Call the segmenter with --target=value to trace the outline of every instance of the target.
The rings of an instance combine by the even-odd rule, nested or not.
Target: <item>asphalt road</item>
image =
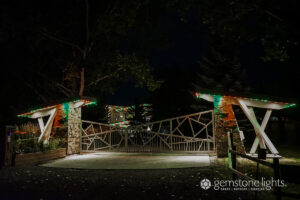
[[[210,166],[210,157],[207,155],[176,153],[126,153],[104,152],[98,152],[100,153],[95,153],[80,155],[74,155],[68,156],[64,158],[51,161],[41,165],[47,167],[70,168],[83,169],[154,169],[177,168],[206,167]]]

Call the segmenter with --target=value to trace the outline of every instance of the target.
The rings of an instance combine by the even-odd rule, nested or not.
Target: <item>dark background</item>
[[[80,45],[84,45],[85,31],[84,25],[85,21],[85,4],[80,1],[44,1],[39,3],[32,1],[21,2],[13,1],[1,2],[1,94],[2,106],[0,119],[2,127],[20,122],[16,115],[29,110],[33,107],[40,107],[66,97],[51,87],[55,84],[47,79],[58,81],[62,79],[65,61],[73,61],[77,63],[91,65],[87,70],[87,79],[93,78],[91,74],[111,70],[105,65],[99,67],[93,63],[113,62],[112,56],[115,51],[125,56],[134,53],[150,64],[151,74],[155,79],[164,81],[156,90],[150,92],[146,86],[136,87],[136,78],[130,76],[125,79],[115,78],[113,82],[108,81],[86,92],[85,95],[96,97],[99,103],[96,107],[86,108],[83,118],[96,121],[105,121],[106,114],[104,108],[105,104],[124,105],[131,105],[138,101],[153,104],[154,119],[160,119],[199,111],[198,107],[193,105],[205,105],[208,110],[211,105],[202,101],[197,102],[193,95],[196,90],[195,84],[204,87],[198,82],[200,74],[205,74],[201,60],[206,56],[215,59],[211,54],[211,48],[216,49],[228,60],[239,64],[240,68],[238,73],[245,75],[243,87],[251,88],[247,95],[258,94],[281,97],[288,101],[299,102],[299,48],[298,41],[299,37],[297,1],[281,2],[274,3],[270,2],[250,1],[244,4],[234,1],[225,1],[221,3],[214,1],[159,1],[155,2],[141,1],[130,1],[116,4],[120,11],[121,18],[103,17],[99,18],[106,23],[99,38],[109,38],[97,40],[95,53],[90,56],[94,59],[81,61],[73,50],[68,49],[64,45],[41,36],[40,31],[48,31],[69,41],[75,41]],[[274,128],[281,139],[280,135],[289,133],[290,138],[297,138],[299,115],[299,106],[273,113],[277,118],[274,127],[280,125],[280,129]],[[94,26],[98,18],[116,1],[106,2],[90,1],[90,27]],[[281,54],[271,54],[284,45],[288,58]],[[47,99],[48,103],[43,102],[37,94],[41,94]],[[262,45],[262,38],[272,42],[268,45]],[[132,12],[137,4],[141,4],[132,18]],[[216,74],[221,73],[211,65]],[[231,67],[230,62],[222,68]],[[226,29],[220,31],[220,27],[230,27]],[[123,25],[130,23],[134,24],[128,27]],[[210,85],[210,89],[214,89],[215,85]],[[222,81],[225,77],[215,79]],[[241,38],[237,41],[233,36]],[[261,59],[270,55],[269,59]],[[123,19],[125,24],[119,24]],[[243,18],[245,11],[247,18]]]

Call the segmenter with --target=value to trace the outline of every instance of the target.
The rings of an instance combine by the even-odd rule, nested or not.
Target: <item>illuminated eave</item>
[[[94,105],[98,103],[95,101],[83,99],[75,99],[77,100],[70,101],[65,103],[57,104],[50,106],[45,107],[31,110],[30,112],[25,113],[17,115],[17,117],[31,118],[35,118],[38,116],[34,116],[41,112],[45,112],[49,111],[54,108],[61,106],[62,106],[69,103],[73,103],[78,104],[74,107],[87,106]]]
[[[235,96],[231,96],[216,94],[199,93],[195,93],[196,97],[196,98],[200,99],[201,98],[210,102],[214,102],[214,97],[216,96],[229,97],[230,103],[234,105],[239,105],[238,101],[241,100],[248,106],[253,107],[261,108],[278,110],[282,109],[296,106],[296,104],[294,103],[281,102],[264,99],[252,98],[243,97]]]

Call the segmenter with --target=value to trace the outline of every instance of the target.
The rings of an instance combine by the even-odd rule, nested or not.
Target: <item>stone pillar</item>
[[[236,119],[233,110],[230,98],[222,96],[216,96],[218,95],[214,96],[214,102],[215,124],[215,136],[216,148],[217,156],[220,157],[226,157],[228,152],[227,132],[232,130],[233,134],[233,141],[237,151],[241,153],[245,153],[245,149],[243,143],[240,138],[239,131]]]
[[[80,142],[81,134],[82,128],[81,130],[82,125],[81,118],[81,107],[74,108],[75,103],[69,103],[68,120],[68,144],[67,153],[70,154],[74,154],[79,153],[80,149]]]

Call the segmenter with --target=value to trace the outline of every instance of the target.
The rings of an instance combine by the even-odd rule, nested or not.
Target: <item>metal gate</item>
[[[166,152],[170,151],[199,152],[214,152],[215,148],[214,129],[214,119],[213,110],[208,110],[210,111],[201,112],[169,119],[148,123],[136,126],[130,126],[126,128],[117,127],[107,124],[82,120],[81,151],[114,151],[137,152]]]

